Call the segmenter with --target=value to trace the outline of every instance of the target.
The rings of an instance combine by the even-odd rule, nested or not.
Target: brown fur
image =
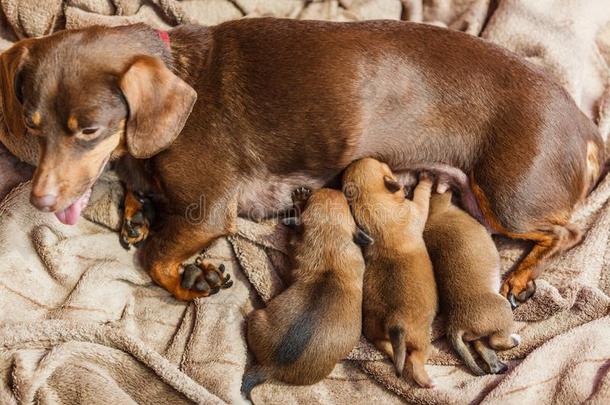
[[[248,344],[258,363],[256,367],[248,372],[244,380],[244,392],[249,393],[253,386],[271,377],[291,384],[312,384],[326,377],[338,362],[348,354],[358,342],[361,332],[362,285],[364,270],[364,262],[360,248],[353,240],[358,231],[345,197],[339,190],[322,189],[315,192],[309,199],[301,218],[302,229],[294,246],[294,261],[296,266],[292,272],[293,284],[269,303],[266,308],[253,312],[248,320],[247,331]]]
[[[427,216],[432,183],[429,178],[421,179],[414,192],[413,201],[406,200],[403,188],[392,183],[395,178],[388,166],[374,159],[366,158],[353,163],[347,168],[343,177],[344,189],[348,196],[356,221],[376,242],[365,249],[366,269],[364,283],[363,310],[363,334],[381,350],[387,353],[394,361],[398,375],[402,375],[405,358],[411,376],[420,386],[429,387],[434,385],[424,368],[430,345],[430,328],[437,309],[437,296],[432,267],[422,235]]]
[[[499,254],[493,241],[484,226],[451,202],[452,194],[450,191],[443,194],[435,194],[431,197],[429,215],[424,233],[424,237],[433,265],[439,293],[441,310],[445,313],[447,325],[447,337],[470,369],[477,375],[485,374],[477,364],[465,343],[479,341],[474,346],[486,363],[489,372],[496,373],[504,371],[507,367],[497,359],[495,352],[485,346],[485,339],[495,349],[501,350],[510,348],[518,344],[518,337],[511,334],[514,328],[512,312],[509,303],[498,293],[500,281],[499,268]]]
[[[455,166],[469,175],[478,189],[477,200],[487,205],[486,220],[496,222],[505,234],[536,241],[531,256],[505,282],[503,294],[527,299],[529,285],[547,258],[573,245],[578,239],[567,219],[575,206],[591,188],[604,161],[602,141],[594,125],[581,112],[566,92],[540,69],[488,42],[457,32],[419,24],[385,21],[346,23],[268,19],[242,19],[212,27],[182,26],[169,31],[171,49],[147,26],[97,27],[61,32],[48,37],[21,41],[1,55],[2,108],[12,134],[24,144],[41,143],[41,152],[32,194],[34,203],[42,206],[41,194],[57,193],[56,205],[44,207],[52,211],[70,204],[90,186],[111,155],[117,166],[143,167],[143,175],[123,170],[126,186],[142,191],[152,185],[167,201],[162,228],[147,240],[142,260],[155,280],[180,299],[190,300],[205,294],[180,287],[180,263],[218,237],[232,232],[237,214],[259,218],[272,215],[290,206],[290,191],[300,185],[317,188],[336,178],[351,161],[370,156],[386,161],[394,171],[437,164]],[[72,113],[80,126],[96,126],[102,129],[91,139],[67,132],[67,120]],[[41,125],[26,132],[24,124],[37,111]],[[144,164],[131,164],[134,158],[147,157]],[[198,98],[188,115],[195,92]],[[126,77],[133,76],[133,86],[128,85]],[[127,119],[124,131],[118,124]]]

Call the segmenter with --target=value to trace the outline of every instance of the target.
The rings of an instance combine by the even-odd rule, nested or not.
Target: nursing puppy
[[[431,197],[429,214],[424,233],[424,239],[433,264],[439,293],[441,310],[447,315],[447,337],[468,368],[477,375],[486,374],[477,364],[465,342],[473,342],[474,347],[486,364],[489,373],[500,373],[506,370],[506,365],[498,360],[495,351],[486,346],[484,340],[494,349],[499,350],[509,349],[519,344],[521,338],[512,332],[514,328],[512,311],[509,302],[498,293],[500,284],[498,251],[491,237],[484,226],[451,202],[452,196],[451,190],[440,194],[435,194]]]
[[[432,265],[428,256],[422,235],[427,218],[432,182],[428,176],[422,175],[414,193],[412,202],[405,198],[404,189],[398,182],[387,165],[371,158],[366,158],[349,165],[343,177],[344,190],[349,199],[356,221],[376,242],[365,250],[366,271],[364,278],[363,309],[363,334],[377,347],[393,359],[398,376],[402,375],[406,359],[407,368],[415,382],[423,387],[433,387],[433,382],[424,368],[428,355],[430,340],[430,328],[437,309],[437,296]]]
[[[357,243],[366,244],[372,241],[358,229],[350,211],[346,198],[339,190],[321,189],[309,197],[301,217],[293,223],[297,229],[297,240],[294,246],[293,260],[296,265],[292,275],[293,284],[268,304],[266,308],[254,311],[247,323],[247,338],[248,344],[258,363],[244,377],[242,391],[248,396],[253,387],[270,378],[297,385],[313,384],[327,376],[338,361],[345,357],[358,343],[361,332],[361,311],[364,262],[360,248]]]

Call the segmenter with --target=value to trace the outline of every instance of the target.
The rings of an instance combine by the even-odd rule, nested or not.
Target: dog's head
[[[169,147],[181,131],[196,100],[196,93],[190,86],[170,71],[160,57],[164,48],[155,31],[144,26],[110,28],[94,27],[82,30],[66,31],[45,38],[23,40],[2,54],[0,62],[2,105],[6,123],[13,135],[36,138],[40,146],[39,162],[32,181],[31,203],[40,210],[54,212],[62,223],[75,224],[87,202],[90,189],[110,159],[126,153],[141,159],[148,158]]]

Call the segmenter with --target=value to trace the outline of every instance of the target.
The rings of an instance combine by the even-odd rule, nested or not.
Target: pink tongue
[[[91,190],[89,190],[73,203],[64,210],[55,212],[56,216],[61,223],[68,225],[73,225],[77,223],[80,217],[82,210],[86,207],[89,200],[91,194]]]

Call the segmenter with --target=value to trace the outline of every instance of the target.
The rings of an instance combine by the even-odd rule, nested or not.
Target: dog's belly
[[[299,187],[306,187],[314,190],[323,186],[327,182],[323,179],[301,174],[282,176],[267,174],[258,176],[245,180],[241,185],[238,194],[238,215],[244,217],[255,220],[260,220],[273,217],[279,215],[292,207],[292,192]]]

